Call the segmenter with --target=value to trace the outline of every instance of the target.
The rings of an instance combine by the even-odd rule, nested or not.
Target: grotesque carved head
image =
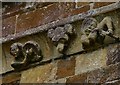
[[[13,43],[10,48],[10,54],[14,56],[18,55],[19,52],[23,50],[22,49],[23,45],[20,43]]]
[[[40,47],[39,47],[38,43],[37,43],[33,41],[29,41],[27,42],[23,45],[20,43],[15,43],[11,45],[10,50],[10,54],[14,56],[15,57],[13,62],[11,64],[12,67],[16,69],[21,69],[28,65],[28,64],[42,60],[42,56],[43,58],[41,51]]]
[[[94,18],[88,18],[84,19],[84,20],[81,26],[81,31],[85,33],[85,34],[89,34],[94,28],[96,28],[98,23],[96,19]]]

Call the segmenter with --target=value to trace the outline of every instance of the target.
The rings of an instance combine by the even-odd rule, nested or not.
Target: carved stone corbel
[[[104,43],[105,36],[109,36],[113,38],[118,41],[119,41],[119,39],[116,35],[115,37],[113,30],[114,32],[113,23],[111,17],[105,17],[99,24],[95,18],[86,18],[83,22],[81,28],[82,35],[81,38],[82,46],[84,50],[88,50],[90,47],[95,45],[95,43],[101,44],[105,44]]]
[[[65,48],[68,44],[68,42],[70,38],[71,35],[75,34],[75,30],[72,26],[71,24],[67,24],[65,25],[63,26],[65,27],[58,27],[54,29],[52,28],[48,30],[48,37],[51,38],[52,41],[57,43],[57,44],[56,48],[59,53],[63,53],[65,49]]]
[[[43,57],[42,54],[41,50],[38,43],[37,43],[33,41],[29,41],[27,42],[23,45],[20,43],[13,43],[10,48],[10,53],[13,57],[14,55],[14,60],[11,64],[11,66],[15,69],[20,69],[24,68],[30,64],[38,61],[41,61]]]

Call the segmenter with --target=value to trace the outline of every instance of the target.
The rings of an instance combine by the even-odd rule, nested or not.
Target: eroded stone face
[[[38,44],[39,43],[37,43],[33,41],[29,41],[27,42],[23,45],[20,43],[13,43],[11,46],[10,51],[11,55],[15,56],[14,57],[14,60],[11,65],[14,69],[18,70],[24,68],[30,64],[31,63],[38,62],[36,61],[41,61],[43,56],[42,55],[41,50]]]
[[[75,30],[72,26],[71,24],[67,24],[63,27],[56,27],[58,28],[48,30],[48,37],[51,38],[52,41],[57,43],[57,46],[56,47],[58,52],[60,53],[64,53],[65,52],[62,52],[66,50],[63,48],[67,47],[69,39],[70,39],[70,35],[71,35],[75,34]]]
[[[53,29],[48,30],[48,37],[52,38],[53,43],[54,42],[58,42],[61,38],[64,38],[66,31],[64,28],[65,27],[57,27],[55,30]]]

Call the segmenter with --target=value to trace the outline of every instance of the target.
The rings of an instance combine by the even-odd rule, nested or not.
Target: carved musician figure
[[[86,18],[83,22],[81,27],[82,37],[81,35],[82,46],[84,50],[86,50],[91,46],[95,45],[95,43],[103,44],[104,42],[105,36],[107,35],[117,40],[119,40],[119,38],[114,35],[113,32],[114,31],[113,27],[113,23],[111,17],[105,17],[99,24],[95,18]]]

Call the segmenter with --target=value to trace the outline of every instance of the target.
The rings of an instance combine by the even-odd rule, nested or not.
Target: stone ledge
[[[7,37],[0,38],[0,43],[4,43],[9,41],[14,40],[18,38],[24,37],[25,36],[34,34],[40,32],[48,30],[50,28],[57,27],[55,26],[63,25],[67,23],[70,23],[75,22],[75,21],[84,19],[85,17],[98,15],[99,14],[104,13],[115,10],[120,8],[120,2],[115,2],[117,3],[110,4],[110,5],[95,9],[88,11],[84,13],[81,13],[77,15],[72,16],[59,20],[54,21],[50,23],[43,25],[40,26],[33,29],[30,29],[23,32],[21,32],[7,36]]]

